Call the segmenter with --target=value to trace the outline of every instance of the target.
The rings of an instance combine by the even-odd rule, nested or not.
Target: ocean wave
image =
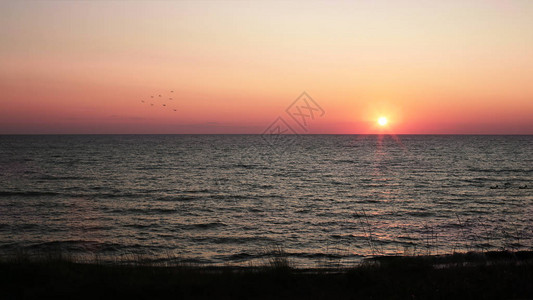
[[[187,201],[199,200],[202,200],[203,198],[198,196],[186,195],[171,195],[169,196],[165,196],[156,198],[157,201],[180,202]]]
[[[214,236],[198,236],[190,238],[193,242],[207,242],[215,244],[245,244],[253,242],[273,242],[275,241],[271,238],[263,236],[228,236],[224,237]]]
[[[43,175],[35,177],[35,179],[44,180],[86,180],[90,178],[91,177],[75,176],[62,176],[46,175]]]
[[[221,222],[212,222],[208,223],[204,223],[190,224],[182,225],[186,228],[190,228],[205,229],[209,229],[214,228],[227,226],[227,225]]]
[[[102,193],[88,192],[76,192],[42,191],[0,191],[0,197],[9,197],[14,196],[29,197],[52,196],[56,196],[71,197],[75,198],[77,197],[100,198],[135,198],[145,196],[144,194],[124,192],[116,191],[118,192],[106,192]]]
[[[242,199],[246,199],[250,198],[250,197],[246,195],[236,194],[232,194],[222,195],[216,194],[218,195],[214,195],[210,196],[210,198],[224,200],[231,200]]]
[[[330,253],[324,252],[298,252],[284,251],[280,254],[279,250],[274,250],[270,251],[245,252],[241,252],[229,255],[225,255],[220,257],[222,260],[229,261],[239,261],[273,257],[277,257],[281,255],[288,258],[296,258],[319,259],[323,258],[326,259],[337,259],[353,257],[362,257],[362,255],[355,254],[350,252],[334,252]]]
[[[434,216],[435,214],[434,212],[422,211],[410,211],[412,212],[408,212],[404,214],[415,217],[427,217]]]
[[[467,170],[471,172],[490,173],[523,173],[528,174],[533,173],[533,169],[493,169],[473,168],[468,168]]]
[[[97,251],[101,252],[112,251],[118,251],[122,246],[119,244],[107,242],[103,242],[88,240],[65,240],[63,241],[48,241],[29,245],[23,248],[31,250],[48,251],[60,250],[64,250],[78,252],[82,252],[89,251],[87,252]]]
[[[134,224],[126,224],[122,226],[132,228],[138,229],[142,229],[153,228],[161,227],[157,224],[142,224],[136,223]]]
[[[47,191],[0,191],[0,197],[21,196],[29,197],[50,196],[60,195],[60,193]]]
[[[132,214],[136,215],[140,214],[151,215],[157,214],[155,215],[164,214],[172,214],[178,212],[178,210],[177,209],[169,208],[126,208],[124,209],[114,209],[110,211],[111,213],[118,214]]]

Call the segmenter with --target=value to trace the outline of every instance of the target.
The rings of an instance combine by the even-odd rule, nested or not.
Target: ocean
[[[476,251],[533,249],[533,136],[417,135],[291,135],[284,136],[245,135],[5,135],[0,137],[0,253],[17,251],[36,252],[59,250],[80,258],[114,261],[140,257],[157,262],[179,262],[212,266],[229,265],[243,266],[260,265],[281,252],[296,267],[350,266],[374,255],[416,255]]]

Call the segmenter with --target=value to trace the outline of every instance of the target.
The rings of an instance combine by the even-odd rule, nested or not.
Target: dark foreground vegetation
[[[52,257],[36,259],[13,257],[0,260],[0,299],[51,298],[87,299],[110,298],[145,299],[163,298],[190,299],[386,299],[533,299],[533,251],[516,252],[497,252],[458,254],[444,256],[382,257],[367,261],[352,269],[324,269],[310,270],[294,269],[283,259],[272,260],[266,266],[254,268],[167,266],[132,264],[80,263],[61,257]]]

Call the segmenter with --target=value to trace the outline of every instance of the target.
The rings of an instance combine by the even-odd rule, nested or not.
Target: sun
[[[386,117],[382,116],[383,117],[379,117],[377,121],[378,125],[382,127],[386,126],[388,123],[388,119]]]

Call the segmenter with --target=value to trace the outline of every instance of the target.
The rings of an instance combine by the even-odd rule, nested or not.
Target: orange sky
[[[291,120],[284,110],[305,90],[325,112],[323,116],[309,122],[307,133],[475,134],[533,134],[533,1],[399,1],[276,1],[272,2],[242,1],[173,1],[151,2],[0,1],[0,134],[13,133],[262,133],[278,116]],[[376,119],[381,115],[389,117],[389,124],[385,130],[376,126]]]

